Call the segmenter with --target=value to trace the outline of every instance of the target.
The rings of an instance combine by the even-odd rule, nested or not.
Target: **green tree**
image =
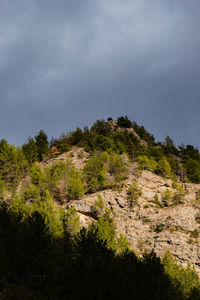
[[[171,171],[171,167],[166,157],[164,157],[158,161],[157,170],[159,174],[167,178],[171,177],[172,173]]]
[[[153,159],[155,158],[149,157],[149,158],[145,155],[140,155],[137,157],[137,161],[140,169],[148,170],[152,172],[155,172],[157,168],[157,164],[155,160]]]
[[[127,116],[122,117],[124,116],[120,117],[118,117],[117,120],[117,124],[119,127],[126,128],[130,128],[132,127],[132,123],[131,122]]]
[[[37,136],[35,136],[36,145],[38,150],[38,156],[40,161],[42,161],[43,158],[47,155],[49,151],[48,138],[46,134],[43,130],[40,130]]]
[[[107,180],[106,173],[107,169],[106,168],[106,163],[108,160],[108,155],[105,151],[104,153],[92,156],[86,163],[83,171],[84,171],[85,176],[87,184],[88,184],[88,190],[91,192],[93,192],[99,189],[101,189],[105,187],[106,185],[106,178]]]
[[[36,143],[33,138],[29,137],[28,142],[22,145],[22,149],[25,156],[29,164],[30,165],[31,165],[35,162],[38,161],[38,151]]]
[[[138,186],[138,184],[136,180],[133,180],[131,185],[129,187],[127,191],[127,197],[130,208],[132,208],[135,203],[137,203],[138,198],[142,195],[142,191]]]
[[[8,188],[12,188],[15,187],[19,180],[19,179],[26,170],[27,168],[27,162],[25,158],[22,150],[20,147],[16,147],[13,145],[9,145],[7,141],[1,139],[0,144],[0,172],[2,180],[3,180]]]
[[[124,160],[123,157],[117,154],[113,153],[109,155],[108,164],[108,170],[111,175],[114,175],[116,181],[120,181],[126,179],[128,174],[128,162],[125,162],[125,158]]]

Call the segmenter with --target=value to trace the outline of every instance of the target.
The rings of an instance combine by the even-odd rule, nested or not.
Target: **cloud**
[[[197,144],[197,129],[199,125],[198,113],[200,106],[199,101],[200,91],[198,79],[199,75],[199,56],[200,40],[198,30],[200,24],[198,13],[200,6],[199,2],[193,2],[173,0],[166,1],[128,0],[87,0],[61,1],[51,0],[46,1],[32,0],[8,0],[1,3],[0,22],[0,88],[1,92],[0,103],[0,117],[1,137],[7,137],[11,143],[23,143],[26,137],[35,134],[41,128],[45,129],[49,135],[58,135],[63,131],[70,130],[78,126],[90,125],[97,118],[127,114],[131,118],[144,125],[155,134],[157,138],[163,139],[166,134],[171,135],[178,143],[182,142]],[[185,123],[189,124],[186,129]]]

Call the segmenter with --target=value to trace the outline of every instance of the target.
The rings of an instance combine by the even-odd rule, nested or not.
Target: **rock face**
[[[111,210],[116,224],[117,235],[121,233],[126,236],[131,244],[132,249],[139,254],[152,249],[161,257],[169,248],[179,262],[185,264],[189,263],[194,265],[200,275],[200,240],[199,236],[200,228],[200,202],[197,198],[196,194],[200,189],[200,185],[187,183],[182,186],[187,192],[183,197],[181,204],[174,205],[171,203],[166,206],[160,206],[157,204],[161,203],[166,189],[170,190],[173,195],[176,191],[171,180],[163,178],[148,171],[144,171],[141,173],[136,172],[136,166],[133,164],[130,169],[129,177],[124,183],[124,187],[120,190],[107,189],[94,194],[86,195],[80,200],[74,200],[63,204],[64,207],[69,206],[73,206],[78,210],[81,222],[85,227],[95,221],[93,214],[94,202],[97,198],[98,194],[102,196],[105,206]],[[66,160],[69,155],[72,159],[73,163],[81,170],[88,158],[88,154],[78,148],[60,156],[55,160]],[[138,185],[142,189],[142,194],[134,205],[130,208],[127,196],[127,190],[133,179],[137,179]],[[156,195],[157,203],[155,200]]]

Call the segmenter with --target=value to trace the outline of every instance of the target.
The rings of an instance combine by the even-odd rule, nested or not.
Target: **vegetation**
[[[142,190],[139,188],[136,180],[133,180],[131,185],[129,187],[127,191],[127,197],[130,209],[131,208],[132,208],[134,204],[137,204],[138,197],[142,195]]]
[[[22,147],[11,146],[4,138],[0,142],[0,294],[0,299],[141,299],[172,299],[176,300],[189,299],[200,299],[200,283],[198,275],[190,265],[185,268],[177,264],[172,255],[168,252],[162,260],[156,256],[154,252],[146,253],[140,259],[134,252],[129,249],[130,245],[127,239],[123,235],[117,236],[115,223],[110,210],[106,209],[102,195],[97,195],[93,209],[94,223],[87,228],[81,227],[78,213],[75,208],[68,206],[68,201],[81,199],[85,193],[92,193],[121,184],[128,176],[130,163],[137,161],[140,170],[147,170],[174,180],[175,193],[166,188],[161,198],[156,192],[154,199],[156,204],[160,207],[181,204],[186,193],[183,182],[187,181],[200,183],[200,156],[199,151],[190,145],[176,147],[168,135],[163,143],[156,142],[154,138],[144,127],[132,122],[125,116],[113,121],[110,117],[108,121],[97,120],[90,129],[86,127],[82,130],[78,128],[73,132],[62,134],[59,139],[52,139],[50,143],[45,132],[41,130],[34,138],[30,137]],[[57,161],[45,167],[45,161],[49,158],[55,157],[61,153],[69,151],[74,146],[83,147],[90,155],[82,171],[78,169],[70,161]],[[127,200],[131,208],[141,195],[141,191],[135,179],[127,189]],[[166,226],[162,223],[158,223],[154,229],[159,234]],[[191,238],[198,239],[199,231],[195,228],[191,233]],[[143,223],[149,222],[150,218],[145,217]],[[65,209],[61,208],[60,203],[65,203]],[[199,221],[198,213],[195,221]],[[197,201],[200,195],[197,191]]]
[[[44,211],[41,207],[24,216],[13,208],[2,202],[0,206],[0,263],[1,299],[48,299],[90,299],[92,294],[93,299],[175,299],[200,299],[200,279],[194,269],[189,266],[185,268],[177,264],[171,254],[167,253],[162,261],[153,252],[146,254],[141,258],[137,257],[134,252],[129,250],[129,243],[123,236],[115,237],[115,226],[108,210],[95,224],[86,229],[80,229],[78,215],[74,209],[68,209],[66,213],[47,208],[47,203]],[[41,201],[50,201],[48,193],[46,193]],[[58,225],[55,227],[55,217]]]

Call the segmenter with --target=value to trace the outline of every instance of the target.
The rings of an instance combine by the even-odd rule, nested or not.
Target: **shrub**
[[[199,233],[198,229],[194,229],[190,234],[191,237],[194,238],[198,238],[199,237]]]
[[[189,264],[185,267],[184,267],[176,262],[175,259],[170,251],[167,251],[162,261],[166,274],[171,277],[170,278],[172,282],[174,287],[178,290],[182,289],[184,296],[184,298],[182,297],[181,299],[199,299],[199,292],[197,297],[192,297],[192,294],[194,290],[198,291],[200,290],[200,286],[199,277],[194,267],[190,266]]]
[[[184,201],[184,197],[186,194],[187,193],[183,187],[179,184],[177,184],[177,188],[176,191],[173,196],[173,202],[175,205],[182,204]]]
[[[124,128],[130,128],[132,127],[132,123],[131,122],[128,118],[127,116],[123,117],[118,117],[117,120],[117,126]]]
[[[122,156],[118,155],[119,154],[111,153],[113,154],[109,155],[108,162],[108,170],[111,175],[114,175],[116,181],[121,181],[127,178],[128,170],[127,164],[124,160]]]
[[[45,183],[46,181],[46,176],[45,172],[41,167],[39,163],[34,163],[30,169],[29,172],[29,174],[31,178],[31,182],[36,185],[41,185]]]
[[[102,216],[105,211],[105,207],[103,199],[101,195],[99,194],[98,193],[97,198],[96,200],[95,198],[94,207],[92,207],[92,212],[93,212],[95,217],[98,218],[101,216]]]
[[[66,162],[66,163],[62,161],[57,161],[59,162],[55,162],[47,171],[49,174],[50,178],[50,182],[52,182],[54,184],[61,180],[62,179],[66,181],[69,175],[70,170],[72,167],[72,163],[70,161]]]
[[[142,195],[142,190],[139,188],[136,180],[133,180],[131,185],[129,187],[127,191],[127,197],[130,208],[132,208],[134,204],[137,204],[138,197]]]
[[[13,145],[9,145],[7,141],[3,139],[3,140],[0,141],[0,172],[1,178],[5,183],[6,187],[9,189],[16,187],[17,183],[18,183],[21,176],[26,172],[27,168],[27,162],[23,153],[22,148],[18,147],[16,147]]]
[[[66,229],[72,236],[78,233],[80,230],[81,229],[80,220],[77,210],[73,207],[74,208],[68,208],[66,212],[65,213],[63,218]]]
[[[89,159],[85,165],[83,172],[84,172],[87,184],[88,184],[88,190],[89,192],[93,192],[103,188],[106,186],[106,178],[107,180],[106,173],[106,163],[108,159],[108,154],[104,152],[104,153],[93,156]]]
[[[35,142],[37,147],[38,157],[41,162],[43,158],[49,153],[48,138],[46,134],[43,130],[40,130],[37,136],[35,136]]]
[[[169,163],[167,159],[165,158],[167,157],[164,157],[158,161],[157,170],[158,174],[159,174],[167,178],[171,177],[172,173],[171,172],[171,168]]]
[[[67,188],[67,195],[68,199],[81,199],[84,194],[84,187],[82,183],[81,178],[79,176],[75,177],[76,176],[71,176],[68,181]]]
[[[160,224],[157,224],[155,228],[155,232],[159,233],[164,230],[165,226],[163,223],[158,223]]]
[[[163,208],[163,203],[159,201],[158,195],[157,192],[154,196],[154,202],[158,207]]]
[[[173,195],[170,189],[167,188],[164,192],[163,196],[163,200],[162,200],[165,206],[168,206],[169,204],[173,199]]]
[[[155,160],[152,158],[151,157],[149,158],[145,155],[140,155],[137,157],[137,161],[140,169],[147,170],[152,171],[150,172],[155,172],[157,168],[157,164]]]

